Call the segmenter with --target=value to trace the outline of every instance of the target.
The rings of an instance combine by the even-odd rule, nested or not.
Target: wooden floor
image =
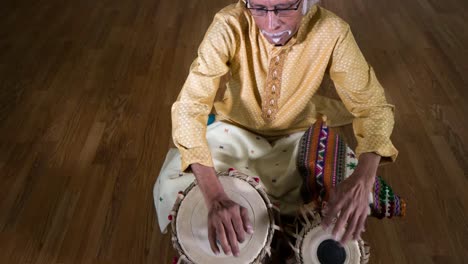
[[[51,0],[2,1],[0,9],[0,263],[170,263],[174,254],[169,237],[160,233],[152,200],[152,189],[170,143],[170,108],[184,81],[199,44],[215,12],[233,1],[223,0],[188,1],[184,0],[87,0],[73,1]],[[408,216],[403,219],[381,221],[370,218],[364,238],[372,247],[371,263],[468,263],[468,118],[468,24],[467,20],[468,4],[466,0],[373,1],[369,0],[341,1],[324,0],[321,4],[348,21],[362,50],[385,88],[389,101],[396,105],[396,123],[392,139],[400,152],[397,162],[381,168],[379,172],[408,203]],[[351,127],[347,126],[341,130],[351,145],[355,144]],[[327,94],[334,87],[325,80],[322,93]]]

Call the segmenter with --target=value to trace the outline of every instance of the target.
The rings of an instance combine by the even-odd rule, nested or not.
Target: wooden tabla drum
[[[290,233],[295,239],[295,245],[290,244],[295,252],[296,263],[313,264],[361,264],[368,263],[370,252],[370,247],[361,239],[348,241],[345,245],[341,246],[332,236],[333,224],[325,231],[321,226],[321,217],[319,213],[311,207],[307,205],[301,208],[301,216],[299,217],[298,226],[295,233]],[[336,236],[339,241],[345,230],[341,230]]]
[[[219,255],[215,255],[211,250],[208,238],[208,210],[205,204],[203,195],[196,182],[192,183],[185,191],[180,193],[178,198],[171,213],[173,217],[171,224],[172,230],[172,239],[173,245],[178,252],[179,256],[177,263],[200,263],[204,264],[219,263],[227,264],[250,263],[262,263],[270,253],[270,246],[273,236],[275,230],[280,229],[275,224],[275,210],[262,186],[258,183],[259,179],[255,177],[251,177],[233,169],[228,170],[230,171],[217,174],[226,193],[233,201],[246,208],[254,230],[253,234],[246,233],[246,238],[244,242],[239,244],[239,256],[235,257],[224,254],[219,244],[221,251]]]

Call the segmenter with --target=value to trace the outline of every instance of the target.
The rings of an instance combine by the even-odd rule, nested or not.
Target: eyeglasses
[[[296,13],[302,0],[298,0],[297,2],[293,4],[289,7],[280,9],[275,7],[274,9],[268,9],[264,7],[262,8],[254,8],[250,6],[250,1],[246,0],[246,8],[250,10],[251,14],[254,16],[266,16],[268,12],[274,12],[274,14],[280,17],[287,17],[294,16]]]

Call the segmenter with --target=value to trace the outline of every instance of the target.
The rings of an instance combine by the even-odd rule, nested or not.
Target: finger
[[[243,242],[245,239],[245,233],[242,221],[240,215],[240,209],[238,212],[236,207],[236,212],[233,213],[231,218],[233,227],[236,234],[237,239],[239,242]]]
[[[216,242],[216,229],[213,225],[209,225],[208,230],[208,235],[210,246],[214,254],[218,255],[219,253],[219,249]]]
[[[365,229],[365,225],[367,218],[367,212],[366,212],[362,214],[358,221],[357,227],[356,231],[357,230],[354,235],[354,239],[356,240],[361,238],[361,234],[364,230]]]
[[[239,254],[239,249],[236,234],[235,232],[231,221],[225,221],[227,222],[223,222],[224,226],[224,230],[226,231],[227,239],[229,241],[230,247],[234,256],[238,256]]]
[[[330,213],[330,209],[331,207],[335,207],[335,199],[332,198],[335,198],[331,196],[330,200],[328,202],[324,202],[324,205],[322,210],[322,214],[323,218],[321,222],[321,226],[324,228],[327,228],[330,224],[335,216]]]
[[[327,215],[328,211],[328,203],[325,201],[323,201],[322,204],[321,212],[324,217]]]
[[[333,220],[335,217],[331,216],[333,215],[325,215],[324,216],[321,223],[322,228],[327,229],[328,229],[328,227],[332,224]]]
[[[347,222],[348,222],[349,216],[351,212],[350,209],[350,207],[349,207],[344,210],[342,210],[334,227],[332,232],[333,236],[337,236],[338,231],[342,230]]]
[[[241,206],[240,209],[240,211],[241,219],[243,223],[244,229],[247,233],[252,234],[253,232],[253,228],[251,222],[249,218],[247,209]]]
[[[231,249],[229,245],[224,227],[222,223],[223,222],[217,222],[216,233],[217,233],[217,237],[225,254],[227,255],[231,253]]]
[[[348,224],[344,233],[342,237],[340,242],[344,245],[354,233],[357,230],[355,230],[357,222],[360,217],[360,213],[356,212],[358,211],[353,211],[350,216]]]
[[[348,197],[345,196],[345,195],[341,195],[334,198],[336,198],[336,201],[331,205],[327,211],[327,215],[328,214],[335,216],[337,215],[339,211],[343,208],[346,202],[349,201]]]
[[[329,207],[326,213],[326,215],[323,221],[323,225],[326,227],[333,223],[332,222],[333,218],[337,217],[338,213],[338,212],[342,211],[342,209],[344,205],[344,200],[347,200],[340,197],[340,200],[328,205]]]

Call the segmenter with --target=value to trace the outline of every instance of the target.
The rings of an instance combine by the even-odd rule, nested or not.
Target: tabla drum
[[[295,244],[290,243],[295,253],[295,263],[312,264],[361,264],[368,263],[370,254],[370,248],[368,244],[361,239],[348,241],[345,245],[341,246],[334,238],[331,232],[333,224],[325,231],[321,226],[321,217],[315,208],[310,205],[305,205],[300,210],[300,215],[296,224],[296,229],[294,233],[292,230],[286,231],[295,238]],[[343,234],[344,230],[337,234],[339,240]]]
[[[246,238],[243,243],[239,243],[240,252],[238,257],[234,257],[223,253],[220,245],[218,245],[221,250],[220,255],[215,255],[211,250],[208,238],[208,224],[207,222],[208,212],[203,195],[196,182],[192,183],[185,191],[180,192],[171,214],[173,216],[171,224],[172,232],[172,240],[174,248],[178,251],[179,257],[176,263],[200,263],[204,264],[217,263],[229,264],[233,263],[263,263],[270,253],[270,245],[275,231],[280,229],[275,223],[275,210],[257,177],[251,177],[231,168],[230,171],[219,173],[218,177],[226,193],[233,201],[246,208],[254,230],[253,234],[246,233]]]

